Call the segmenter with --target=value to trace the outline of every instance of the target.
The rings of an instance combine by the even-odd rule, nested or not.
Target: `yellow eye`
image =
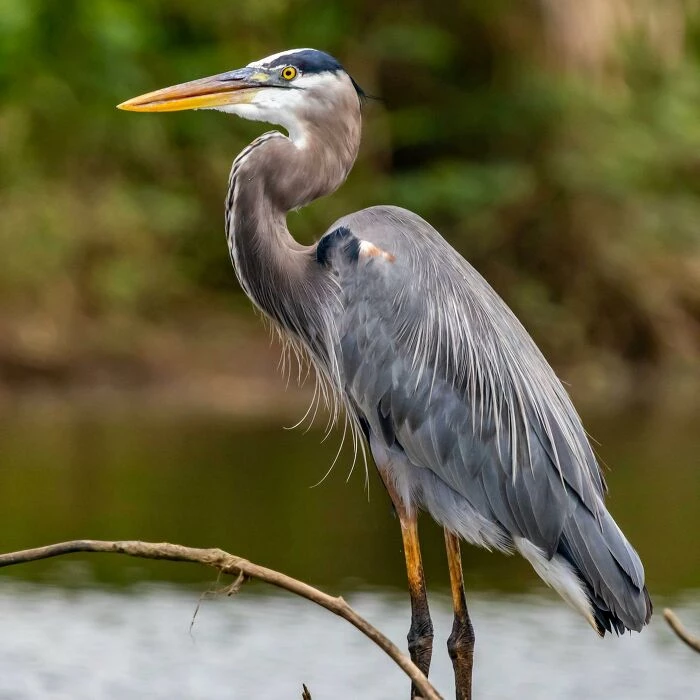
[[[297,69],[292,66],[287,66],[282,70],[281,74],[282,78],[288,81],[294,79],[297,75]]]

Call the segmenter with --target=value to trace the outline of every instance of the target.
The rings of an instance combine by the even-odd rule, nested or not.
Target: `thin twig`
[[[441,696],[424,675],[397,646],[350,607],[342,597],[333,597],[303,582],[216,548],[208,549],[193,548],[169,543],[152,543],[137,541],[76,540],[0,555],[0,568],[13,565],[79,552],[94,552],[117,553],[140,558],[190,562],[206,565],[226,574],[257,579],[300,596],[319,605],[349,622],[376,644],[402,669],[420,691],[424,700],[441,700]]]
[[[678,637],[692,649],[700,653],[700,638],[693,635],[687,631],[676,614],[671,609],[665,608],[663,614],[665,619],[671,628]]]

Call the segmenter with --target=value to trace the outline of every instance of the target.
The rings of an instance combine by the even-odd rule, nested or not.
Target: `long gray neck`
[[[267,133],[252,142],[234,161],[229,182],[226,223],[228,244],[235,270],[241,286],[254,303],[281,326],[308,341],[310,314],[315,315],[317,308],[330,291],[330,282],[315,262],[315,246],[305,247],[293,239],[286,225],[286,213],[336,190],[346,178],[355,160],[360,140],[359,104],[340,121],[330,113],[326,124],[318,119],[302,121],[304,128],[296,143],[278,132]]]

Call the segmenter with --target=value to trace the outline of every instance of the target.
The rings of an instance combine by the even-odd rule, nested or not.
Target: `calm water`
[[[6,551],[77,537],[165,540],[198,546],[218,546],[347,596],[368,618],[403,647],[409,619],[398,528],[378,480],[371,473],[368,496],[361,464],[345,483],[352,459],[343,456],[327,480],[313,489],[334,458],[338,437],[319,445],[320,433],[282,430],[283,419],[249,425],[220,417],[154,414],[133,408],[106,413],[30,408],[0,417],[3,457],[0,472],[0,549]],[[200,594],[214,583],[210,571],[184,564],[144,563],[116,556],[91,555],[18,567],[0,572],[0,698],[295,698],[306,681],[315,698],[407,698],[407,683],[387,658],[347,624],[304,602],[249,583],[235,600],[205,601],[190,635],[189,625]],[[600,641],[577,616],[544,589],[523,561],[465,548],[465,574],[478,641],[475,683],[480,698],[643,698],[700,697],[700,660],[671,636],[659,614],[644,634]],[[645,561],[649,586],[658,608],[671,603],[691,628],[700,631],[700,432],[696,414],[658,417],[629,411],[625,416],[587,416],[587,427],[600,443],[599,452],[609,466],[610,508]],[[441,532],[426,520],[421,529],[436,632],[433,679],[447,697],[452,693],[449,660],[443,650],[451,622]]]

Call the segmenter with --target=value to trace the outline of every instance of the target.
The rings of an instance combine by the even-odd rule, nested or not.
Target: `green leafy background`
[[[223,235],[223,201],[231,159],[262,127],[213,112],[141,115],[118,112],[113,106],[135,94],[239,66],[285,48],[310,45],[334,53],[369,93],[382,99],[367,104],[363,146],[356,168],[341,191],[290,217],[290,226],[300,241],[314,241],[334,218],[362,206],[390,202],[411,208],[432,222],[487,278],[514,309],[548,355],[559,366],[660,373],[697,371],[700,353],[700,21],[696,3],[673,0],[663,3],[587,0],[568,16],[564,5],[540,0],[439,2],[366,0],[197,0],[3,0],[0,29],[0,362],[38,356],[42,367],[90,354],[139,356],[139,338],[164,325],[187,337],[187,317],[217,314],[235,326],[248,316],[230,268]]]

